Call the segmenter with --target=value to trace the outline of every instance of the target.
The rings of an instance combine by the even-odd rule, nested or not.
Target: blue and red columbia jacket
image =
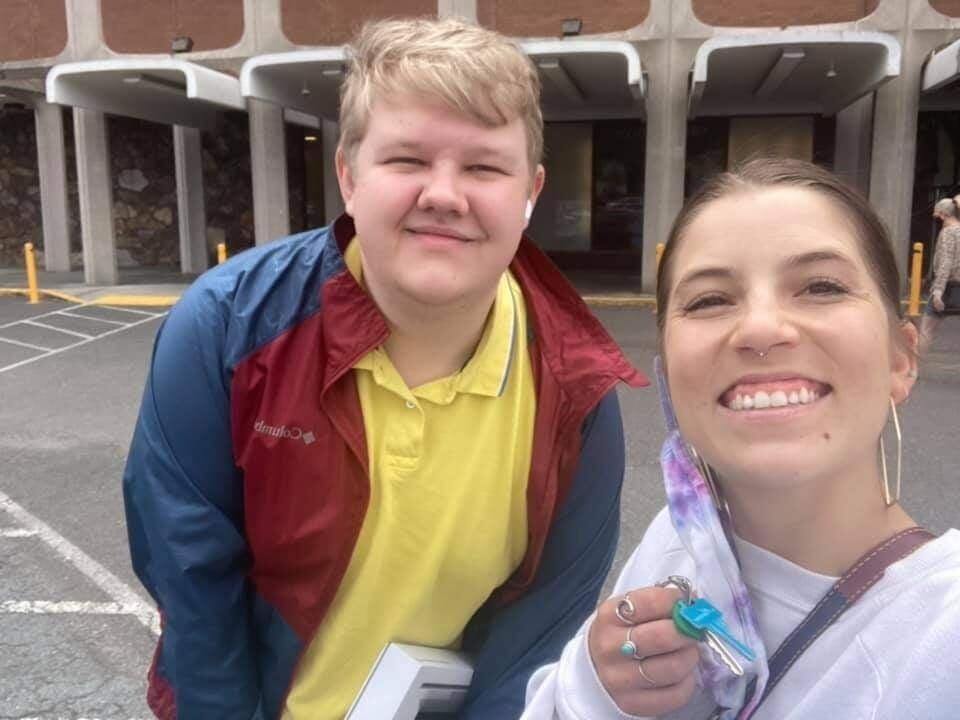
[[[331,227],[300,234],[241,254],[203,275],[172,310],[158,333],[140,413],[124,475],[124,497],[134,569],[160,609],[163,631],[149,673],[148,704],[162,720],[278,719],[300,658],[322,622],[347,568],[367,509],[370,491],[365,429],[352,369],[357,360],[384,341],[389,331],[383,315],[345,268],[342,251],[355,233],[351,219],[343,216]],[[593,608],[614,554],[619,524],[619,500],[624,470],[623,434],[615,384],[646,384],[555,267],[525,238],[510,268],[523,290],[532,332],[529,343],[538,399],[528,491],[528,551],[513,576],[493,593],[464,630],[463,648],[475,657],[475,676],[461,718],[502,720],[520,715],[527,679],[536,667],[553,660]]]

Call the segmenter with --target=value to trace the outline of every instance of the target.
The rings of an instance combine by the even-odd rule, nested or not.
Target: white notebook
[[[462,705],[473,674],[472,664],[464,654],[449,650],[396,643],[390,643],[382,651],[348,712],[345,720],[415,720],[419,712],[454,713]]]

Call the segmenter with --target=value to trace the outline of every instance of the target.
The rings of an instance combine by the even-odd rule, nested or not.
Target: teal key
[[[694,628],[699,631],[712,633],[724,643],[735,650],[742,656],[752,662],[755,658],[755,654],[750,647],[736,639],[731,633],[723,621],[722,613],[706,599],[700,597],[689,604],[680,603],[679,614]]]

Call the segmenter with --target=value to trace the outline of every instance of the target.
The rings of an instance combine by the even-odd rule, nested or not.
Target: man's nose
[[[440,166],[431,169],[425,176],[424,183],[418,199],[418,208],[444,214],[451,213],[464,214],[468,211],[469,205],[464,190],[462,180],[459,173],[455,168]]]

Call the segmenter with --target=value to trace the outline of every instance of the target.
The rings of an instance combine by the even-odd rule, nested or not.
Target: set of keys
[[[704,598],[695,598],[692,584],[687,578],[680,576],[671,576],[660,586],[673,585],[683,593],[683,598],[674,605],[672,616],[677,629],[683,634],[706,644],[723,664],[736,676],[742,676],[744,672],[743,668],[731,651],[731,647],[741,656],[750,661],[755,660],[755,654],[750,647],[736,639],[729,630],[723,620],[722,614],[714,605]]]

